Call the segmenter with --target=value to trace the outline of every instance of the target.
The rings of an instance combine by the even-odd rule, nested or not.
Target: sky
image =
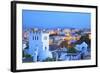
[[[89,13],[84,13],[80,12],[82,13],[76,12],[66,12],[52,11],[46,11],[32,10],[23,10],[22,13],[22,24],[23,28],[46,28],[50,29],[57,28],[80,28],[78,29],[85,28],[90,28],[91,24],[91,14]]]

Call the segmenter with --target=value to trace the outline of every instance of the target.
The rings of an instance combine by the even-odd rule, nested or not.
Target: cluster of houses
[[[59,60],[63,60],[61,61],[68,60],[79,60],[83,58],[88,55],[89,55],[88,49],[88,45],[84,42],[80,44],[77,44],[75,47],[75,48],[78,52],[73,54],[71,53],[67,53],[67,48],[64,47],[60,50],[56,50],[50,51],[49,44],[49,40],[50,36],[49,38],[49,33],[45,32],[30,32],[29,35],[28,41],[29,39],[28,46],[29,46],[27,50],[25,50],[25,45],[24,43],[23,46],[24,44],[23,49],[25,52],[25,54],[30,54],[32,57],[32,61],[34,62],[41,61],[39,62],[46,60],[48,58],[52,58],[50,59],[54,58],[58,61]]]

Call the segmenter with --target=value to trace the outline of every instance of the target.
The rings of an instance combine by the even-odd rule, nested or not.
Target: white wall
[[[11,73],[10,70],[10,1],[12,0],[0,0],[0,73]],[[62,73],[98,73],[100,72],[100,68],[99,70],[100,67],[97,68],[88,68],[74,69],[59,70],[46,71],[42,71],[42,72],[41,71],[35,72],[33,73],[50,73],[54,72],[55,73],[59,73],[57,72]],[[72,4],[84,4],[95,5],[99,5],[100,8],[100,2],[99,2],[100,0],[32,0],[35,1],[40,1],[53,2],[64,3],[68,3],[70,2]],[[99,38],[99,42],[100,44],[100,40]],[[98,21],[100,19],[99,17]],[[99,50],[98,48],[99,51],[100,52],[100,48]],[[99,52],[99,56],[100,56],[100,54]],[[99,57],[99,61],[100,61],[100,59]],[[100,38],[100,33],[99,36]],[[34,72],[29,72],[32,73]],[[100,13],[100,10],[99,11]],[[100,29],[99,30],[100,32]],[[99,64],[100,66],[100,63]]]

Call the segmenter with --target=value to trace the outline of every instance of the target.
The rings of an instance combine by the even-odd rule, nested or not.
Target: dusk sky
[[[57,12],[53,11],[43,11],[29,10],[23,10],[22,13],[22,22],[23,28],[53,28],[51,29],[56,28],[81,28],[79,29],[84,28],[90,28],[91,22],[91,14],[89,13],[85,13],[71,12],[59,12],[55,11]]]

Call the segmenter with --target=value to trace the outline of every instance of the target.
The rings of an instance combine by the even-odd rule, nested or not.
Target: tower
[[[49,33],[43,32],[30,32],[29,35],[29,54],[31,54],[33,58],[33,62],[34,60],[35,62],[39,60],[40,61],[42,61],[49,57],[52,58],[52,55],[50,51],[49,50]]]

